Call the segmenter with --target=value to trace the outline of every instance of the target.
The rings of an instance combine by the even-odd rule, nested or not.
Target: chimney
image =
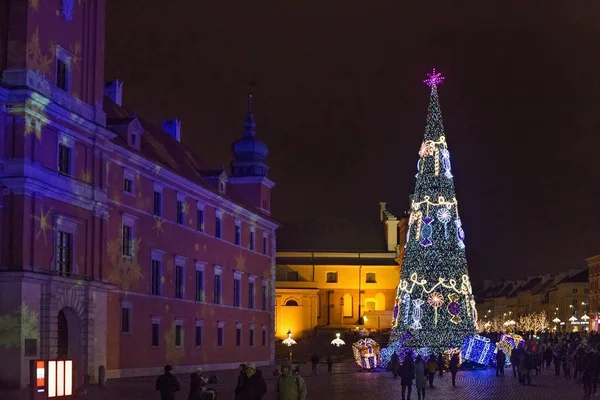
[[[384,214],[386,210],[386,202],[379,202],[380,210],[380,221],[383,222],[384,220]]]
[[[173,138],[179,142],[181,141],[180,134],[181,121],[179,119],[175,119],[173,120],[167,120],[163,121],[163,128],[164,132],[168,134],[173,137]]]
[[[110,81],[105,83],[104,91],[104,95],[111,98],[113,102],[120,106],[122,105],[122,93],[123,83],[117,79]]]

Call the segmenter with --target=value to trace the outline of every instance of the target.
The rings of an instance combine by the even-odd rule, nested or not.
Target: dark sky
[[[433,66],[447,77],[439,91],[462,220],[464,225],[470,271],[474,280],[512,278],[585,266],[584,258],[600,252],[600,120],[600,1],[389,1],[219,1],[175,0],[171,1],[109,0],[107,14],[106,77],[124,80],[124,103],[155,121],[177,117],[182,119],[182,139],[214,167],[231,161],[230,144],[242,134],[249,80],[259,83],[254,89],[257,134],[269,147],[270,177],[277,183],[273,200],[274,215],[280,218],[314,215],[347,216],[376,215],[379,201],[388,201],[389,208],[399,216],[408,206],[408,197],[413,191],[418,149],[423,137],[429,90],[422,82]]]

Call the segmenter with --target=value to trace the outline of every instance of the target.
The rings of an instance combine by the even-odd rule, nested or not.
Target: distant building
[[[388,211],[385,203],[380,203],[380,218],[367,219],[315,218],[284,222],[278,237],[275,314],[276,338],[284,338],[289,330],[296,337],[301,337],[317,327],[353,328],[360,324],[367,328],[385,330],[391,327],[392,313],[400,276],[400,262],[405,241],[407,220],[403,218],[398,218]]]
[[[273,315],[276,229],[279,225],[270,218],[272,181],[267,177],[266,146],[255,138],[253,113],[249,108],[244,136],[235,143],[231,177],[224,169],[210,169],[181,142],[181,122],[173,118],[158,129],[122,104],[123,84],[116,80],[104,84],[104,0],[73,1],[20,1],[1,7],[4,35],[0,40],[0,224],[0,360],[0,382],[25,387],[29,382],[28,364],[30,359],[72,358],[80,376],[96,380],[99,367],[105,365],[108,377],[158,375],[166,362],[177,366],[178,373],[201,366],[207,369],[233,368],[247,360],[263,366],[274,362]]]
[[[599,330],[600,298],[600,255],[596,255],[587,259],[589,278],[589,294],[590,308],[594,323],[595,327],[595,330]]]
[[[589,306],[588,269],[578,269],[555,275],[549,274],[528,278],[524,280],[503,281],[496,283],[487,280],[477,294],[477,307],[480,322],[488,321],[498,316],[503,320],[517,320],[520,316],[536,312],[545,311],[551,328],[556,330],[579,331],[588,328],[595,328],[591,321],[594,317]],[[581,320],[582,315],[588,315],[591,319],[589,324]],[[557,318],[557,322],[551,322]],[[570,320],[573,317],[577,319]]]

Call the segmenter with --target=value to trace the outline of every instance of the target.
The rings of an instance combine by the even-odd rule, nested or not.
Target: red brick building
[[[165,121],[159,130],[122,105],[122,82],[104,82],[104,0],[63,1],[0,0],[0,225],[0,360],[0,383],[25,386],[28,381],[29,359],[73,358],[80,374],[96,380],[100,366],[106,367],[108,377],[158,374],[166,362],[174,365],[180,373],[202,365],[205,370],[231,368],[246,360],[266,365],[274,360],[273,313],[276,223],[270,218],[270,191],[275,184],[267,178],[266,146],[255,138],[250,98],[244,136],[235,143],[230,175],[224,170],[211,170],[181,142],[180,120]]]

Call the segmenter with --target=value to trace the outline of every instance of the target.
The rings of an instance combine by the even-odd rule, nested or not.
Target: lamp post
[[[282,343],[289,347],[289,357],[291,363],[292,361],[292,346],[296,344],[297,344],[297,342],[291,338],[292,334],[291,330],[288,330],[287,334],[288,336],[288,338],[282,341]]]
[[[337,347],[337,353],[338,363],[339,361],[339,357],[340,347],[346,344],[345,343],[340,337],[341,335],[340,333],[336,333],[336,338],[333,340],[332,340],[331,344]]]

